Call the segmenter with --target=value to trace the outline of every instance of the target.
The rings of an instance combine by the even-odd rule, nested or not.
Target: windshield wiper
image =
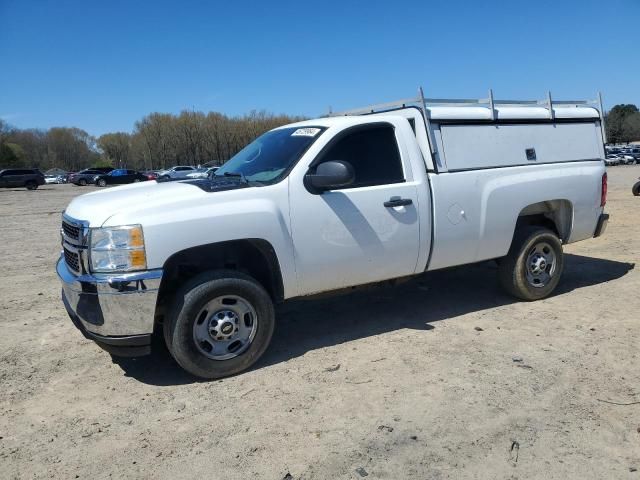
[[[244,174],[241,172],[224,172],[223,176],[224,175],[226,177],[236,177],[240,178],[243,183],[249,184],[249,182],[246,178]]]
[[[250,186],[261,186],[265,183],[255,180],[248,180],[245,175],[241,172],[225,172],[221,174],[214,173],[211,178],[229,177],[238,178],[243,183]]]
[[[255,185],[262,186],[263,182],[256,180],[248,180],[245,175],[241,172],[224,172],[223,176],[228,177],[236,177],[243,181],[241,182],[250,186],[257,186]],[[219,176],[221,175],[217,175],[215,176]]]

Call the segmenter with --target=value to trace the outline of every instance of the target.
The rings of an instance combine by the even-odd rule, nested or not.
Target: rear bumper
[[[86,338],[93,340],[106,350],[115,355],[128,356],[138,356],[150,353],[151,336],[153,332],[157,297],[163,270],[153,270],[128,274],[86,275],[76,276],[70,272],[62,256],[58,261],[56,269],[62,284],[62,300],[69,315],[74,324]]]
[[[594,234],[594,238],[597,237],[601,236],[605,231],[608,224],[609,216],[609,214],[603,214],[605,213],[601,214],[600,214]]]

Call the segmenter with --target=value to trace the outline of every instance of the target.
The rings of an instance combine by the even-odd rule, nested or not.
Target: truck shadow
[[[423,274],[397,285],[372,287],[329,297],[290,301],[278,307],[276,328],[270,348],[252,369],[257,369],[290,360],[313,350],[406,328],[426,331],[435,328],[434,323],[466,314],[518,302],[503,292],[497,282],[495,262],[484,263],[452,268]],[[576,255],[566,254],[563,277],[554,295],[563,295],[576,289],[601,284],[620,278],[634,268],[635,264]],[[128,375],[150,385],[172,385],[196,382],[199,380],[182,371],[168,353],[159,335],[151,355],[135,359],[112,358]]]

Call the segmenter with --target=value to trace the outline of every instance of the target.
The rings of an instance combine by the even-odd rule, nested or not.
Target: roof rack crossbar
[[[550,92],[548,92],[546,98],[539,100],[521,100],[509,99],[505,100],[495,99],[493,95],[493,91],[489,89],[489,97],[476,99],[431,98],[424,98],[420,87],[418,97],[404,99],[372,105],[340,112],[329,112],[328,116],[338,116],[359,115],[377,113],[409,106],[417,106],[425,109],[431,106],[478,106],[490,108],[495,116],[495,106],[522,106],[526,107],[539,106],[550,110],[550,118],[553,118],[554,114],[552,110],[554,106],[573,106],[590,105],[599,110],[600,117],[603,118],[602,104],[600,94],[598,94],[598,98],[593,100],[552,100]]]

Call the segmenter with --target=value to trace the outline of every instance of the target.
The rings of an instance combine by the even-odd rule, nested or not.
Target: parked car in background
[[[69,182],[80,186],[84,186],[95,183],[95,177],[102,174],[109,173],[95,169],[84,169],[69,176]]]
[[[173,178],[171,179],[179,178],[183,178],[197,170],[194,166],[175,166],[168,169],[158,172],[158,179],[166,179]]]
[[[158,177],[158,172],[160,171],[154,170],[148,170],[141,173],[144,173],[142,174],[147,176],[148,180],[156,180]]]
[[[106,174],[101,174],[94,177],[95,184],[101,187],[104,187],[108,185],[117,185],[135,183],[143,181],[147,181],[150,179],[145,175],[135,170],[121,169],[116,169]]]
[[[186,175],[186,178],[207,178],[220,168],[216,166],[217,167],[212,167],[204,169],[201,168],[194,172]]]
[[[71,179],[73,176],[78,174],[89,170],[98,172],[97,174],[105,174],[115,169],[112,167],[89,167],[87,168],[82,170],[78,172],[68,172],[66,177],[66,181],[69,183],[74,183]],[[87,183],[94,183],[93,178],[96,174],[93,174],[95,175],[91,178],[92,181]]]
[[[620,153],[619,156],[621,165],[622,164],[629,165],[634,164],[636,163],[636,159],[631,155],[630,154]]]
[[[48,184],[61,184],[66,183],[66,175],[45,175],[45,183]]]
[[[630,148],[628,149],[623,149],[621,153],[626,159],[632,158],[633,159],[635,163],[640,163],[640,148]]]
[[[614,154],[607,154],[604,161],[607,166],[612,166],[619,165],[621,160],[620,159],[618,155]]]
[[[44,175],[39,169],[4,169],[0,171],[0,188],[17,188],[24,187],[30,190],[36,190],[40,185],[44,185],[46,183]]]
[[[44,172],[45,178],[45,179],[50,178],[62,177],[63,182],[61,183],[66,183],[66,181],[68,173],[67,171],[60,168],[54,168],[56,167],[48,169]],[[53,182],[49,182],[47,183],[51,183]]]

